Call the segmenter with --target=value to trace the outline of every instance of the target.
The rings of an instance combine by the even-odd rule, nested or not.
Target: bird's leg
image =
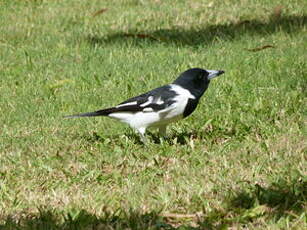
[[[159,133],[162,137],[166,137],[166,127],[168,126],[164,125],[160,125],[162,126],[159,126]]]
[[[141,141],[144,143],[142,144],[147,144],[147,139],[144,134],[141,134]]]
[[[136,130],[140,135],[141,140],[145,145],[147,142],[147,140],[145,136],[146,128],[144,127],[140,127],[142,128],[137,128]]]

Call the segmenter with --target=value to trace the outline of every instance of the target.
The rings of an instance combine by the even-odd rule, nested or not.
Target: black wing
[[[117,106],[113,107],[118,109],[118,112],[122,112],[126,111],[128,112],[149,111],[157,111],[165,109],[174,103],[176,103],[174,99],[177,94],[176,92],[172,90],[170,85],[166,85],[155,89],[148,92],[135,97],[129,99],[121,103]]]
[[[155,89],[148,92],[135,97],[129,99],[121,103],[117,106],[92,112],[85,113],[72,115],[64,117],[69,118],[84,117],[101,116],[107,116],[112,113],[121,112],[137,112],[141,111],[148,112],[163,110],[167,108],[172,105],[176,101],[174,99],[177,94],[176,92],[172,90],[170,85],[166,85]]]

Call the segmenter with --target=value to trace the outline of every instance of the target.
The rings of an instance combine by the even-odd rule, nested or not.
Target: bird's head
[[[206,90],[207,89],[211,79],[212,79],[224,73],[224,71],[222,70],[208,70],[197,68],[191,68],[193,69],[189,69],[182,73],[180,75],[173,83],[182,87],[189,90],[191,93],[198,97],[202,96],[202,95]]]

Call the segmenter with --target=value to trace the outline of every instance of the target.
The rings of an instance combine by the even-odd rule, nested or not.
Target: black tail
[[[107,108],[109,109],[97,110],[99,111],[85,113],[77,114],[72,115],[64,116],[64,118],[70,118],[87,117],[103,116],[107,116],[114,111],[114,108]]]

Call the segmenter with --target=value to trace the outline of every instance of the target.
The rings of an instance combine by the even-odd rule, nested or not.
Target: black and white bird
[[[190,115],[196,108],[199,102],[199,100],[209,86],[210,80],[224,73],[222,70],[206,70],[198,68],[192,68],[180,74],[178,78],[172,83],[152,90],[148,92],[129,99],[116,106],[92,112],[66,116],[68,118],[102,116],[107,116],[118,120],[127,124],[139,133],[143,142],[146,142],[145,133],[146,129],[150,127],[155,127],[159,129],[159,133],[165,136],[166,132],[166,128],[169,123],[182,119]]]

